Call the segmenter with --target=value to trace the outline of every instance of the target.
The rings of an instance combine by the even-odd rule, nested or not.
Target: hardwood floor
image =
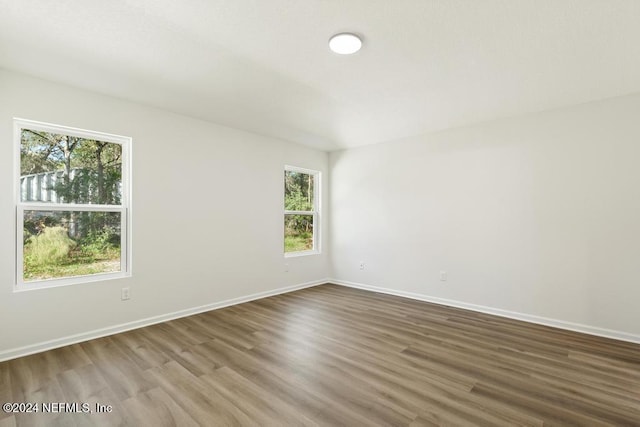
[[[63,425],[195,426],[258,425],[370,425],[415,426],[438,425],[533,425],[640,425],[640,345],[589,336],[462,310],[332,285],[324,285],[177,320],[0,363],[0,402],[88,402],[93,413],[8,414],[0,411],[0,426]],[[113,406],[112,412],[95,413],[96,403]]]

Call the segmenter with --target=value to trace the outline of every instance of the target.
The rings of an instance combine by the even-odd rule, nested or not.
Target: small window
[[[284,248],[285,256],[292,256],[319,253],[319,194],[320,172],[290,166],[286,166],[284,173]]]
[[[15,119],[15,138],[18,146],[17,207],[17,237],[16,290],[22,290],[55,286],[128,276],[130,272],[130,203],[128,154],[131,138],[25,120]]]

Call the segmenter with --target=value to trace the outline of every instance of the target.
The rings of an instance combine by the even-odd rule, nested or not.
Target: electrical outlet
[[[445,271],[440,271],[440,280],[443,281],[447,281],[447,272]]]
[[[121,289],[121,299],[122,301],[131,299],[130,298],[130,289],[129,287],[125,287]]]
[[[359,265],[359,269],[362,270],[366,269],[365,268],[365,264],[362,260]]]

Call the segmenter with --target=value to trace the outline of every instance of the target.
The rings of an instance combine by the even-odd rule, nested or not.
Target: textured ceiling
[[[151,0],[0,0],[0,67],[220,123],[328,150],[376,143],[497,118],[553,108],[640,91],[640,0]],[[343,30],[362,34],[365,47],[354,56],[339,56],[327,50],[328,37]]]

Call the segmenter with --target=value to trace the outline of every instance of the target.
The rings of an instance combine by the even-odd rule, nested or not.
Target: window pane
[[[314,175],[291,171],[285,171],[285,210],[306,211],[313,211],[314,201]]]
[[[313,250],[313,215],[285,215],[285,253],[290,252]]]
[[[66,135],[26,129],[21,129],[20,158],[21,178],[20,176],[21,202],[77,203],[82,204],[112,204],[117,205],[121,203],[122,174],[122,148],[120,144],[92,140]]]
[[[24,210],[23,243],[23,280],[27,282],[37,280],[116,272],[121,271],[121,212],[51,211]]]

